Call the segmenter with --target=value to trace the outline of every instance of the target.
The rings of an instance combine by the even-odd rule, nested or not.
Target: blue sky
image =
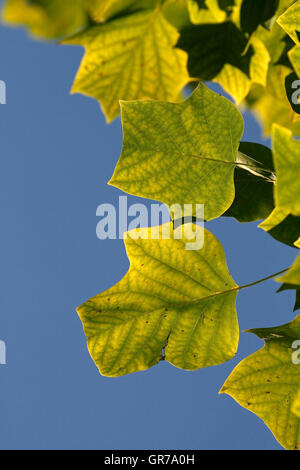
[[[7,85],[7,105],[0,105],[1,179],[1,257],[0,338],[7,344],[7,365],[0,367],[0,449],[280,449],[270,432],[256,416],[241,408],[227,395],[218,396],[218,391],[233,368],[240,360],[261,347],[262,341],[250,334],[242,333],[237,357],[222,366],[187,373],[164,362],[147,371],[115,379],[100,376],[88,353],[80,321],[75,311],[76,306],[119,281],[129,268],[122,239],[101,241],[96,238],[96,207],[103,202],[116,204],[121,191],[107,185],[120,154],[122,135],[119,118],[108,127],[96,101],[79,95],[70,95],[69,90],[83,52],[80,48],[61,46],[32,41],[23,31],[0,27],[1,64],[0,77]],[[296,255],[295,250],[280,244],[254,224],[240,224],[233,220],[221,218],[206,225],[223,243],[231,273],[237,283],[244,284],[289,266]],[[238,297],[237,307],[241,330],[252,327],[273,326],[293,319],[293,293],[287,292],[275,295],[277,285],[273,280],[241,292]],[[260,128],[251,116],[245,116],[245,132],[243,140],[262,142]],[[130,195],[129,203],[142,201]]]

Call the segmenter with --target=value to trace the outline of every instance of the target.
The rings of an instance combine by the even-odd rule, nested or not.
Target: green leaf
[[[259,25],[265,25],[275,14],[279,5],[279,0],[243,0],[241,7],[240,16],[240,23],[242,30],[250,35],[257,29]]]
[[[183,87],[189,80],[186,68],[187,57],[185,52],[174,48],[178,38],[178,32],[164,17],[159,9],[137,13],[114,20],[102,25],[94,26],[79,34],[63,42],[67,44],[78,44],[85,47],[86,52],[73,86],[72,91],[89,95],[99,100],[109,122],[119,114],[119,100],[150,99],[175,100]]]
[[[292,267],[288,270],[286,274],[277,279],[279,282],[283,282],[288,284],[292,284],[298,286],[300,286],[300,255],[299,255]]]
[[[296,292],[296,300],[294,308],[294,311],[300,309],[300,255],[299,255],[292,267],[288,270],[286,274],[277,279],[276,280],[283,283],[281,287],[279,288],[277,292],[281,292],[281,291],[294,289]]]
[[[295,46],[288,52],[288,56],[298,77],[300,78],[300,44],[299,44]]]
[[[248,156],[254,160],[249,162],[249,167],[244,168],[236,167],[234,176],[235,188],[235,198],[233,203],[229,209],[225,212],[224,216],[234,217],[241,222],[249,222],[266,218],[274,208],[273,195],[273,185],[272,178],[273,166],[272,153],[270,149],[262,145],[249,142],[241,142],[239,151]],[[261,167],[262,168],[261,175],[256,171]],[[253,167],[253,173],[249,172]]]
[[[295,43],[299,42],[298,34],[296,34],[300,32],[300,1],[298,0],[290,6],[277,20],[278,23],[284,30],[294,41]]]
[[[283,283],[279,289],[277,291],[278,293],[283,291],[290,290],[295,290],[296,294],[295,304],[294,307],[294,311],[299,310],[300,308],[300,280],[299,282],[299,288],[292,284],[287,284]]]
[[[220,8],[218,0],[187,0],[188,4],[188,8],[191,22],[194,24],[215,23],[221,23],[225,21],[227,16],[225,11]]]
[[[118,15],[123,14],[129,13],[133,11],[145,9],[150,9],[156,6],[159,2],[159,0],[80,0],[91,16],[93,20],[100,23],[104,22],[113,17]]]
[[[174,204],[205,204],[205,219],[210,220],[223,214],[230,206],[234,198],[234,183],[233,179],[238,147],[243,131],[243,119],[237,108],[227,99],[210,90],[201,83],[190,97],[182,103],[149,102],[145,101],[121,102],[121,109],[124,135],[122,154],[109,184],[131,194],[160,201],[170,206]]]
[[[188,65],[189,72],[191,76],[204,81],[208,81],[212,80],[218,83],[239,103],[246,97],[250,89],[252,83],[258,83],[265,87],[270,58],[269,54],[262,41],[257,38],[253,38],[246,54],[243,54],[247,44],[247,39],[231,21],[219,24],[208,24],[183,28],[178,44],[178,47],[186,51],[189,54]]]
[[[272,132],[272,128],[275,122],[276,123],[290,130],[295,135],[300,135],[300,121],[299,116],[291,110],[286,97],[283,95],[281,101],[270,94],[263,92],[259,97],[255,97],[253,103],[250,103],[250,107],[255,114],[257,118],[264,130],[264,134],[267,138]],[[252,101],[252,91],[247,99],[247,102]]]
[[[87,23],[87,18],[86,13],[77,0],[46,0],[8,0],[5,4],[2,14],[2,20],[8,24],[25,26],[32,35],[46,39],[50,39],[61,38],[71,34],[84,27]]]
[[[300,418],[300,388],[293,403],[292,410],[292,411],[296,416]]]
[[[269,230],[268,233],[275,239],[280,242],[295,248],[295,242],[298,240],[300,231],[300,217],[296,217],[291,215],[289,215],[281,221],[279,224]]]
[[[280,126],[274,124],[273,133],[273,148],[274,162],[277,178],[274,194],[275,202],[275,208],[271,215],[259,226],[265,230],[269,231],[280,223],[289,215],[300,217],[300,201],[299,197],[300,191],[300,142],[293,139],[291,131]]]
[[[267,342],[263,348],[241,362],[234,370],[225,383],[220,393],[226,393],[234,398],[240,405],[258,415],[270,429],[278,441],[287,449],[300,449],[300,419],[293,413],[295,400],[299,396],[300,382],[300,364],[293,363],[293,345],[295,340],[300,340],[300,314],[291,322],[280,327],[248,330]]]
[[[187,238],[177,239],[182,226],[173,232],[172,223],[153,228],[160,231],[160,240],[151,238],[151,227],[129,232],[125,242],[130,264],[130,270],[117,285],[94,297],[81,306],[77,310],[82,321],[88,344],[89,351],[101,374],[108,376],[118,376],[146,369],[156,364],[161,360],[165,360],[182,369],[193,370],[222,363],[232,358],[236,353],[239,333],[235,305],[235,301],[238,288],[232,279],[228,270],[223,249],[219,241],[205,229],[203,248],[197,251],[187,250],[185,246]],[[195,229],[192,224],[186,224],[184,230],[188,227]],[[170,232],[170,239],[163,239]]]

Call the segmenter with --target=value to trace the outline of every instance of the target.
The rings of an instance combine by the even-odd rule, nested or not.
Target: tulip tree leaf
[[[77,0],[47,0],[33,0],[29,1],[25,0],[8,0],[6,3],[2,13],[2,18],[5,23],[26,26],[32,35],[46,39],[62,38],[75,32],[86,25],[87,21],[86,13]]]
[[[250,35],[257,29],[259,25],[263,25],[267,23],[275,14],[277,10],[279,4],[279,0],[243,0],[241,7],[240,14],[240,23],[242,30]]]
[[[273,148],[274,162],[277,178],[274,195],[275,199],[275,209],[267,219],[260,225],[264,230],[269,231],[274,227],[281,223],[289,215],[300,217],[300,201],[299,197],[300,191],[300,142],[293,139],[291,131],[280,126],[274,124],[273,133]]]
[[[299,237],[300,229],[300,217],[296,217],[291,215],[289,215],[281,221],[279,224],[269,230],[268,233],[275,239],[280,242],[290,246],[294,247]]]
[[[182,103],[149,102],[145,101],[121,102],[121,110],[124,136],[122,153],[112,178],[110,184],[132,194],[160,201],[170,206],[174,204],[205,204],[205,219],[210,220],[223,214],[230,206],[234,198],[234,184],[233,177],[238,147],[243,131],[243,119],[237,108],[227,99],[210,90],[201,83],[190,97]]]
[[[229,209],[225,212],[224,216],[234,217],[241,222],[249,222],[266,218],[272,211],[274,207],[273,196],[273,190],[272,173],[274,169],[271,150],[263,145],[250,142],[241,142],[239,151],[253,159],[252,163],[253,167],[246,168],[236,167],[234,176],[235,188],[235,200]],[[262,168],[261,173],[257,173],[255,163]],[[253,168],[253,172],[249,171]]]
[[[281,100],[276,99],[270,93],[264,93],[251,104],[251,108],[257,117],[258,120],[264,128],[264,134],[266,137],[271,135],[274,122],[286,128],[291,130],[294,135],[300,135],[300,122],[299,115],[292,111],[285,96],[281,98]]]
[[[178,32],[165,18],[159,8],[153,10],[136,13],[116,19],[102,25],[93,26],[81,33],[65,40],[64,44],[77,44],[85,47],[86,53],[80,67],[72,89],[73,93],[78,92],[91,96],[99,100],[109,122],[119,114],[119,100],[150,99],[175,100],[183,87],[189,80],[186,67],[187,57],[185,52],[174,48],[178,38]]]
[[[232,358],[236,353],[239,333],[235,305],[235,301],[238,288],[232,279],[228,270],[223,249],[220,243],[211,233],[204,229],[204,245],[200,250],[187,250],[185,244],[191,237],[178,239],[178,231],[189,226],[195,231],[195,226],[187,224],[172,231],[173,223],[158,227],[160,240],[151,238],[151,228],[144,228],[137,231],[128,232],[125,244],[130,263],[130,269],[123,279],[113,287],[89,300],[77,309],[82,321],[90,353],[101,374],[108,376],[118,376],[147,369],[164,359],[177,367],[189,370],[193,370],[222,363]],[[165,238],[169,230],[170,238]]]
[[[300,309],[300,285],[299,283],[299,288],[292,284],[285,284],[285,283],[276,291],[279,292],[280,292],[288,290],[295,290],[296,294],[295,304],[294,307],[294,311],[296,311]]]
[[[159,0],[80,0],[91,16],[94,21],[101,23],[107,21],[107,20],[120,14],[125,14],[129,13],[133,11],[145,9],[150,9],[156,6],[159,2]]]
[[[300,255],[299,255],[294,264],[287,272],[285,275],[277,279],[278,282],[282,282],[283,283],[281,287],[279,288],[277,292],[281,292],[281,291],[294,289],[296,292],[296,300],[294,308],[294,311],[300,309]]]
[[[218,0],[188,0],[188,6],[191,23],[195,24],[221,23],[226,20],[226,12],[220,8]]]
[[[277,20],[277,22],[292,39],[295,43],[299,43],[299,38],[298,33],[300,33],[300,1],[298,0],[290,6]]]
[[[268,52],[262,41],[257,38],[253,38],[247,51],[244,55],[243,53],[247,45],[247,39],[232,22],[228,21],[220,24],[216,24],[192,25],[182,29],[180,38],[177,46],[188,53],[188,67],[190,75],[195,78],[205,81],[213,80],[221,85],[225,91],[232,95],[236,102],[239,103],[248,95],[252,83],[258,83],[264,86],[266,85],[268,66],[270,61],[270,57]],[[209,54],[203,45],[203,44],[209,44]]]
[[[293,403],[292,410],[292,411],[296,416],[300,418],[300,388]]]
[[[248,330],[265,340],[265,347],[245,359],[236,367],[223,386],[221,393],[226,393],[234,398],[240,405],[258,415],[270,429],[278,441],[287,449],[300,449],[300,419],[294,414],[295,400],[299,398],[300,380],[300,364],[294,363],[293,356],[295,344],[300,338],[300,314],[291,322],[280,327]]]
[[[288,56],[298,77],[300,78],[300,44],[298,44],[292,48],[288,53]]]

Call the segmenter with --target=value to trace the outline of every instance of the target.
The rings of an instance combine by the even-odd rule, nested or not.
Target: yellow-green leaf
[[[292,411],[296,416],[300,418],[300,387],[298,393],[299,394],[297,394],[292,406]]]
[[[31,34],[38,37],[49,39],[61,38],[71,34],[84,27],[87,22],[87,17],[85,11],[77,0],[62,0],[36,0],[32,1],[20,0],[8,0],[5,4],[2,14],[2,18],[5,23],[16,25],[21,25],[27,27]]]
[[[281,292],[281,291],[294,289],[296,292],[296,300],[295,304],[294,311],[300,309],[300,255],[299,255],[295,262],[285,275],[278,278],[276,280],[283,283],[281,287],[279,288],[277,292]]]
[[[300,33],[300,0],[298,0],[290,6],[277,20],[278,23],[284,30],[294,41],[296,43],[300,42],[297,33]]]
[[[228,21],[223,23],[217,24],[192,25],[183,29],[177,46],[187,52],[189,56],[188,61],[188,67],[190,75],[195,78],[205,81],[213,80],[218,83],[239,103],[246,97],[250,90],[251,84],[256,83],[266,86],[266,82],[270,56],[266,47],[260,39],[253,37],[247,52],[244,54],[247,44],[247,39],[235,25]]]
[[[215,23],[223,23],[226,19],[226,11],[220,8],[218,0],[187,0],[188,8],[191,22],[194,24]]]
[[[147,369],[164,359],[177,367],[189,370],[193,370],[222,363],[232,358],[236,353],[239,333],[235,305],[235,301],[238,288],[232,279],[228,270],[223,249],[220,243],[211,233],[204,229],[204,247],[197,251],[187,250],[185,243],[192,238],[178,238],[182,226],[173,231],[173,223],[153,228],[161,239],[151,239],[151,227],[129,232],[125,244],[130,263],[130,269],[123,279],[113,287],[89,300],[77,309],[82,322],[87,339],[89,351],[101,374],[108,376],[118,376]],[[193,224],[186,224],[184,228],[186,237],[188,228],[195,230]]]
[[[278,125],[274,125],[273,130],[273,146],[274,164],[277,177],[274,190],[275,208],[269,217],[259,226],[268,231],[280,223],[289,215],[300,216],[300,200],[299,196],[300,192],[300,142],[293,139],[291,131]]]
[[[300,314],[290,323],[279,327],[249,330],[267,342],[263,348],[241,362],[234,370],[223,386],[221,393],[226,393],[231,396],[242,406],[258,415],[270,429],[278,441],[287,449],[300,449],[300,418],[294,414],[295,408],[295,399],[298,399],[300,386],[300,364],[295,361],[297,354],[298,341],[300,337]]]
[[[101,23],[106,21],[112,17],[122,13],[122,14],[127,13],[133,10],[154,8],[153,7],[160,2],[158,0],[79,0],[84,6],[92,17],[94,21]]]
[[[300,44],[298,44],[292,48],[289,52],[288,55],[295,71],[299,78],[300,78]]]
[[[251,110],[255,113],[258,120],[261,124],[264,130],[264,134],[267,138],[272,132],[273,123],[276,123],[290,130],[295,135],[300,135],[300,121],[299,117],[291,108],[285,96],[280,100],[270,94],[263,91],[257,99],[255,98],[253,103],[250,104]],[[252,93],[251,90],[249,97]]]
[[[169,205],[178,204],[205,204],[205,219],[210,220],[223,214],[230,206],[234,198],[234,177],[238,147],[243,131],[243,119],[239,111],[230,101],[200,84],[191,96],[182,103],[173,103],[138,101],[121,103],[123,130],[124,135],[122,153],[110,183],[128,193],[157,200]]]
[[[76,44],[84,46],[86,50],[85,55],[72,88],[72,92],[79,92],[93,97],[100,101],[104,112],[109,122],[119,114],[119,100],[150,99],[175,100],[183,87],[189,80],[186,66],[187,56],[185,52],[174,48],[178,38],[178,32],[164,17],[159,9],[137,13],[119,18],[102,25],[94,26],[79,34],[63,42],[67,44]]]
[[[292,284],[300,287],[300,255],[299,255],[295,262],[289,270],[284,275],[279,278],[275,279],[279,282],[287,283],[288,284]]]

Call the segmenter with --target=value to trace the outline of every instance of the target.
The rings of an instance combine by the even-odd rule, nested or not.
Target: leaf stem
[[[260,279],[254,282],[240,286],[239,285],[238,290],[244,289],[261,283],[265,281],[273,278],[281,274],[282,274],[290,269],[290,267],[288,268],[286,268],[280,271],[266,277]]]
[[[222,295],[237,291],[239,291],[246,288],[251,287],[273,278],[281,274],[282,274],[290,269],[290,267],[287,268],[282,270],[271,275],[265,277],[253,282],[241,286],[237,286],[230,289],[218,292],[216,292],[200,299],[195,299],[191,302],[195,303]]]

